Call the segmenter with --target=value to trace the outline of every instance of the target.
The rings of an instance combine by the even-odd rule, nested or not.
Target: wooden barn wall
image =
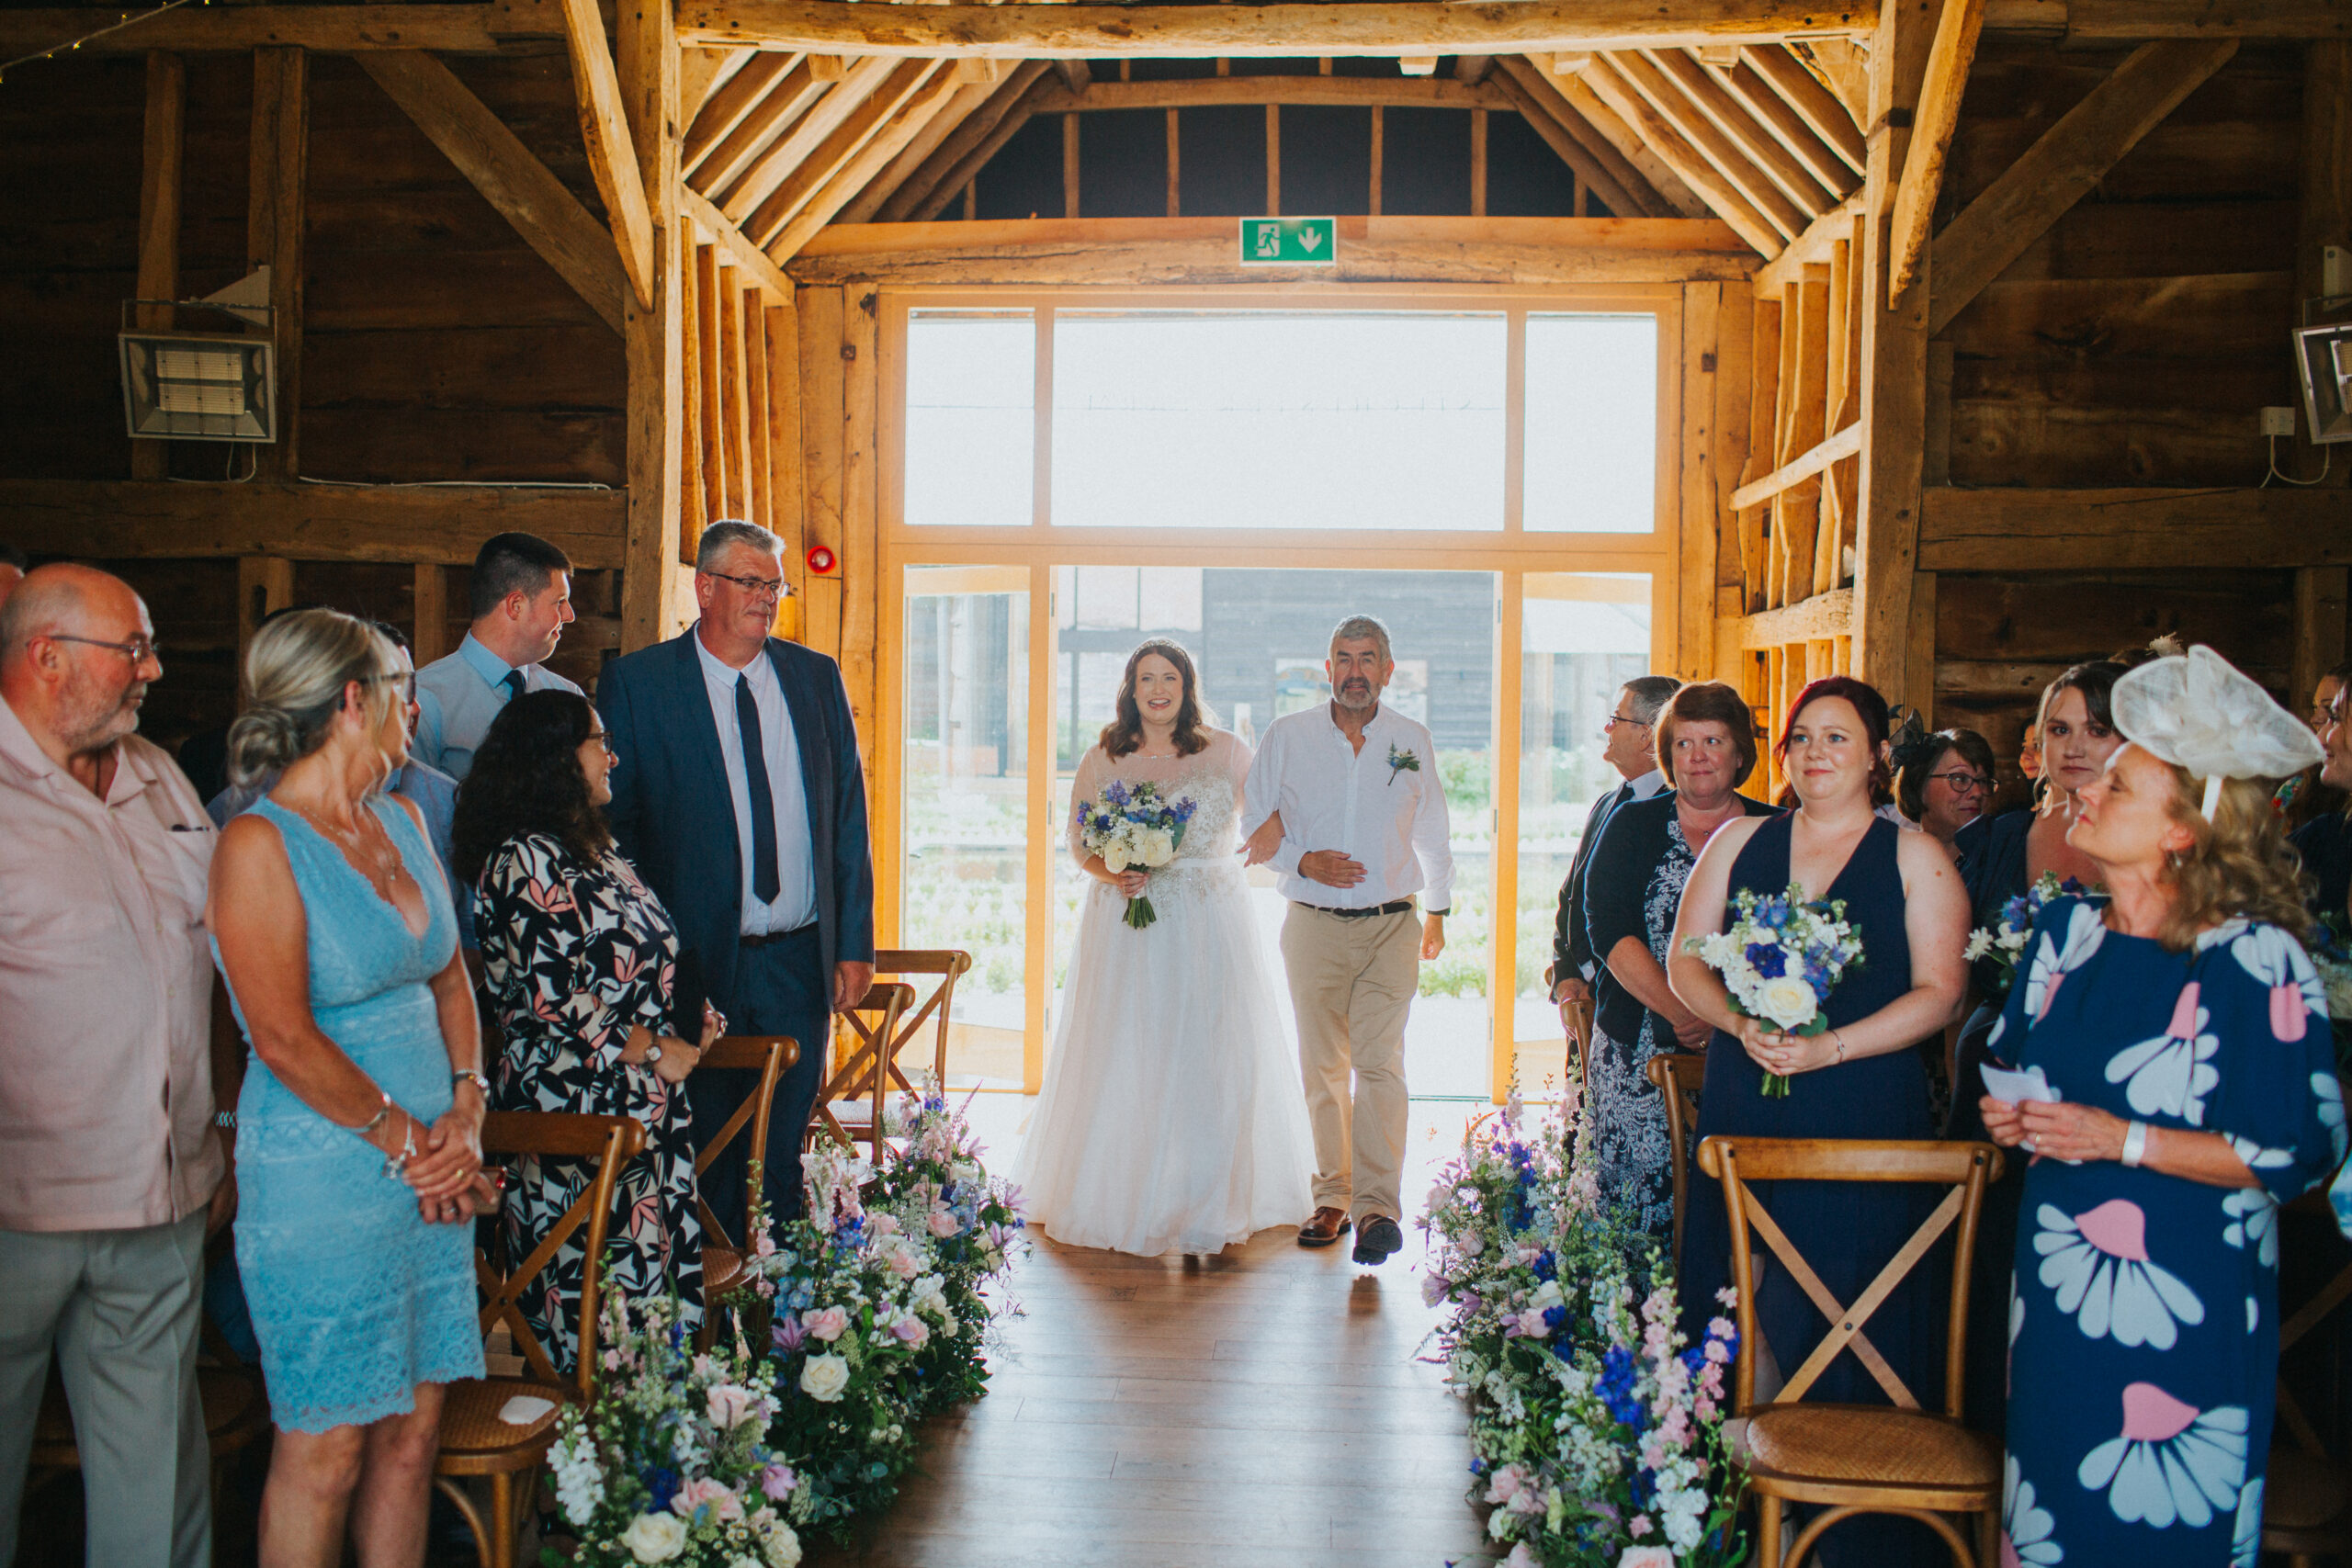
[[[2305,70],[2301,48],[2249,43],[2121,159],[2103,181],[1958,314],[1931,347],[1927,483],[2061,490],[2113,487],[2249,488],[2263,482],[2268,456],[2256,412],[2299,401],[2285,334],[2297,317],[2296,261]],[[1935,720],[1984,731],[2007,771],[2041,686],[2064,667],[2172,632],[2212,645],[2286,696],[2295,671],[2292,570],[2241,570],[2217,560],[2212,570],[1937,574],[1934,580]],[[2124,54],[1987,35],[1970,77],[1940,206],[1947,223],[2118,65]],[[2301,462],[2293,442],[2280,442],[2281,466]]]
[[[303,480],[378,486],[447,483],[623,485],[626,377],[621,341],[351,59],[310,55],[299,468]],[[136,288],[148,62],[135,53],[38,63],[11,72],[0,105],[0,415],[11,437],[0,453],[0,479],[109,481],[132,478],[114,336]],[[166,742],[231,716],[241,624],[276,604],[322,602],[397,624],[429,654],[453,647],[466,621],[464,568],[419,569],[385,545],[358,539],[278,565],[237,558],[101,559],[141,590],[166,649],[166,675],[151,694],[143,728]],[[187,54],[178,297],[209,294],[246,271],[249,160],[255,62],[251,52]],[[580,134],[568,64],[560,46],[496,56],[446,56],[444,62],[601,220]],[[574,585],[579,621],[553,664],[585,682],[619,641],[619,572],[590,570]],[[252,471],[254,446],[181,441],[168,445],[170,478],[217,485]],[[446,516],[427,513],[445,557],[463,558],[492,530],[454,502]],[[416,626],[420,580],[443,612]],[[222,331],[222,318],[187,315],[185,329]]]

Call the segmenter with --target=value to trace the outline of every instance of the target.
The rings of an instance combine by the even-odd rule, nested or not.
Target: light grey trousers
[[[86,1498],[86,1562],[107,1568],[206,1568],[211,1554],[209,1449],[198,1386],[197,1354],[204,1269],[205,1214],[199,1212],[175,1224],[134,1229],[45,1233],[0,1231],[0,1565],[14,1560],[31,1442],[52,1347],[72,1408]]]

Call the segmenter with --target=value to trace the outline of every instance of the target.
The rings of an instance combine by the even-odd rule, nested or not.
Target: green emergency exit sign
[[[1240,265],[1328,265],[1336,263],[1336,220],[1330,217],[1303,218],[1243,218],[1239,224]]]

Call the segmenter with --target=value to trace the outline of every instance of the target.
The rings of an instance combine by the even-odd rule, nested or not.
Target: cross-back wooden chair
[[[757,1086],[694,1157],[697,1179],[747,1127],[751,1142],[744,1212],[731,1232],[697,1192],[697,1204],[703,1235],[701,1257],[706,1309],[700,1338],[705,1347],[713,1342],[721,1301],[738,1292],[746,1281],[745,1256],[757,1239],[751,1235],[752,1209],[760,1194],[775,1098],[783,1073],[797,1062],[799,1047],[793,1036],[722,1036],[701,1056],[700,1067],[754,1071],[759,1075]]]
[[[2294,1568],[2309,1568],[2320,1557],[2340,1559],[2352,1553],[2352,1472],[2332,1460],[2285,1376],[2277,1381],[2277,1419],[2264,1489],[2261,1551],[2286,1555]],[[2280,1357],[2352,1297],[2352,1264],[2347,1264],[2308,1301],[2286,1317],[2279,1330]],[[2290,1210],[2318,1215],[2324,1223],[2334,1223],[2324,1189],[2316,1189],[2288,1205]]]
[[[1894,1514],[1917,1519],[1937,1532],[1962,1568],[1996,1562],[2002,1479],[2000,1442],[1961,1425],[1970,1269],[1984,1192],[2003,1168],[2000,1150],[1983,1143],[1769,1139],[1716,1136],[1704,1140],[1698,1152],[1702,1169],[1721,1182],[1730,1221],[1739,1343],[1735,1376],[1734,1413],[1747,1416],[1748,1484],[1758,1504],[1759,1568],[1782,1568],[1781,1516],[1789,1504],[1822,1505],[1785,1558],[1786,1568],[1800,1564],[1826,1529],[1856,1513]],[[1951,1190],[1853,1303],[1838,1303],[1746,1184],[1752,1180],[1853,1181],[1942,1185]],[[1925,1410],[1864,1332],[1870,1316],[1955,1226],[1942,1412]],[[1758,1269],[1749,1237],[1751,1227],[1825,1317],[1830,1328],[1769,1404],[1754,1404],[1755,1361],[1759,1335],[1755,1302]],[[1802,1403],[1804,1394],[1841,1353],[1853,1353],[1894,1402],[1890,1406]],[[1946,1515],[1972,1515],[1976,1520],[1975,1553]]]
[[[528,1256],[503,1269],[478,1247],[475,1269],[482,1296],[479,1323],[485,1339],[504,1324],[525,1364],[525,1376],[463,1380],[447,1386],[442,1419],[435,1485],[456,1505],[473,1532],[483,1568],[514,1568],[521,1506],[536,1484],[538,1470],[555,1438],[557,1414],[565,1404],[584,1404],[594,1396],[601,1273],[621,1167],[643,1150],[644,1129],[629,1118],[570,1113],[491,1112],[484,1120],[481,1140],[485,1156],[594,1160],[594,1177]],[[566,1242],[582,1231],[585,1263],[580,1299],[575,1373],[567,1379],[533,1334],[518,1304]],[[499,1418],[502,1408],[517,1394],[548,1400],[554,1407],[526,1424],[511,1424]],[[488,1477],[492,1517],[487,1524],[458,1479]]]
[[[1575,1036],[1573,1049],[1576,1054],[1578,1082],[1589,1087],[1590,1049],[1596,1020],[1596,1007],[1589,1000],[1567,1003],[1569,1013],[1574,1021]]]
[[[1705,1054],[1679,1052],[1656,1055],[1645,1066],[1645,1076],[1660,1093],[1665,1107],[1669,1140],[1673,1200],[1672,1258],[1680,1259],[1689,1179],[1688,1168],[1690,1156],[1690,1136],[1696,1127],[1699,1098],[1705,1072]]]
[[[916,1087],[900,1066],[900,1059],[928,1021],[932,1026],[933,1054],[931,1070],[936,1081],[944,1087],[946,1077],[954,993],[959,978],[972,967],[972,959],[967,951],[944,950],[880,950],[876,957],[876,976],[936,976],[939,980],[912,1013],[902,1021],[890,1046],[889,1069],[892,1083],[899,1089],[911,1092]]]
[[[899,1020],[914,1001],[913,987],[903,983],[876,981],[858,1003],[837,1016],[851,1036],[846,1043],[836,1037],[831,1071],[822,1081],[809,1127],[810,1138],[826,1133],[854,1150],[861,1134],[866,1139],[870,1156],[878,1162],[885,1137],[884,1108],[891,1083],[889,1045],[900,1038]]]

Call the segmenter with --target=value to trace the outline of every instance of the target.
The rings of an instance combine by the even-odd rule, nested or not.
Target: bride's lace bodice
[[[1193,756],[1146,758],[1133,754],[1113,761],[1098,743],[1081,759],[1073,785],[1066,844],[1080,864],[1089,857],[1079,828],[1082,808],[1096,800],[1114,779],[1128,784],[1153,782],[1168,799],[1190,798],[1197,807],[1171,863],[1152,874],[1155,892],[1180,879],[1191,880],[1191,874],[1227,872],[1238,882],[1237,826],[1245,780],[1253,756],[1250,748],[1232,733],[1217,729],[1207,750]]]

